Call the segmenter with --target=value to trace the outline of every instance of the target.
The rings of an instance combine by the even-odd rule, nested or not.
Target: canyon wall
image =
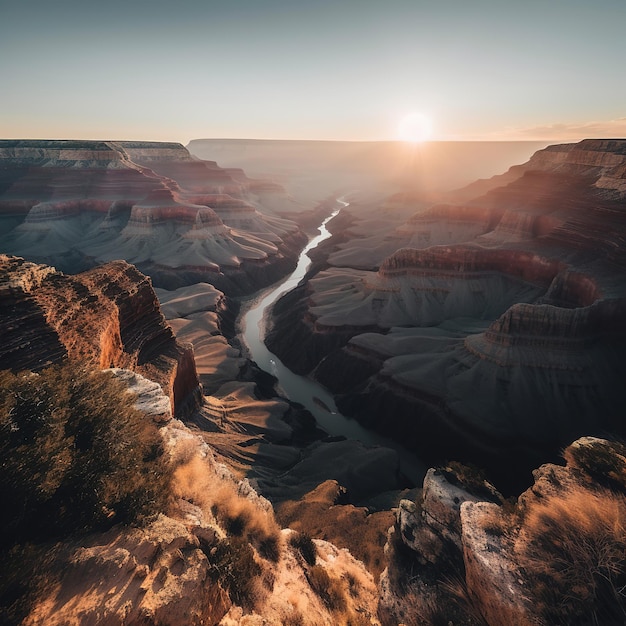
[[[111,141],[66,141],[0,140],[0,250],[52,265],[66,272],[77,272],[111,260],[122,258],[137,265],[159,285],[172,288],[208,280],[223,290],[236,295],[248,293],[274,281],[291,267],[306,237],[294,222],[275,213],[274,206],[289,207],[282,190],[278,185],[249,180],[242,171],[222,169],[215,162],[205,162],[192,157],[182,145],[174,143]]]
[[[117,261],[74,276],[65,275],[50,267],[33,264],[18,257],[0,255],[0,283],[1,303],[0,324],[4,341],[0,351],[0,369],[37,371],[64,358],[85,362],[99,368],[118,367],[131,369],[160,384],[170,400],[173,414],[182,415],[197,407],[200,401],[200,389],[191,345],[178,342],[162,314],[149,278],[124,261]]]
[[[626,307],[626,199],[620,190],[626,159],[626,140],[589,140],[575,144],[548,147],[487,185],[469,185],[483,194],[458,204],[441,204],[418,208],[408,219],[401,214],[415,205],[409,196],[396,197],[391,211],[385,203],[378,211],[388,217],[386,226],[373,208],[367,213],[348,206],[353,219],[348,234],[326,244],[326,254],[305,284],[276,304],[268,335],[268,346],[284,361],[301,373],[311,373],[336,394],[339,409],[417,449],[432,463],[445,458],[460,458],[491,467],[509,488],[518,488],[528,480],[530,468],[555,455],[560,447],[580,435],[610,431],[623,433],[626,398],[621,381],[626,373],[626,330],[622,324]]]

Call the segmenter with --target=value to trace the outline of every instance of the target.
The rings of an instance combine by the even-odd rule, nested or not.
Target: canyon
[[[133,142],[13,141],[0,141],[0,249],[74,273],[108,261],[123,258],[149,274],[155,285],[172,288],[193,284],[209,278],[211,283],[236,295],[253,292],[261,286],[273,282],[288,270],[307,237],[294,222],[258,208],[276,197],[279,204],[293,205],[279,186],[249,180],[241,170],[226,170],[213,163],[193,158],[182,145],[153,142]]]
[[[610,595],[624,583],[622,570],[603,587],[566,608],[539,587],[538,560],[554,556],[536,535],[545,508],[600,511],[600,504],[620,517],[626,453],[611,437],[623,434],[624,366],[626,140],[589,141],[545,148],[503,174],[449,190],[410,186],[400,177],[374,181],[379,193],[347,192],[348,204],[327,224],[332,236],[310,252],[312,263],[302,282],[279,300],[263,319],[268,348],[294,371],[312,377],[332,393],[342,414],[399,441],[431,466],[422,484],[403,475],[396,450],[326,434],[304,407],[281,394],[280,382],[252,362],[239,333],[239,312],[249,310],[271,284],[291,271],[308,235],[336,206],[338,171],[326,179],[313,166],[300,177],[258,170],[251,179],[240,169],[198,159],[179,143],[0,141],[0,332],[0,370],[39,372],[68,360],[107,370],[126,384],[140,411],[157,426],[173,469],[171,505],[142,528],[115,526],[101,534],[64,538],[56,548],[61,573],[33,599],[23,623],[200,624],[427,624],[436,622],[506,624],[551,624],[590,602],[609,621],[621,605]],[[313,557],[301,546],[302,536],[312,537]],[[575,522],[583,544],[589,524]],[[246,167],[260,158],[250,148]]]
[[[583,433],[622,432],[626,398],[619,382],[625,375],[624,313],[626,276],[623,255],[625,141],[590,141],[546,148],[505,174],[450,194],[451,198],[483,193],[458,205],[450,203],[417,208],[412,197],[395,196],[386,204],[350,205],[351,224],[333,247],[331,238],[307,281],[276,304],[268,330],[267,346],[295,371],[313,376],[335,393],[338,409],[414,448],[432,464],[451,457],[475,462],[497,474],[502,488],[514,490],[528,484],[531,469]]]

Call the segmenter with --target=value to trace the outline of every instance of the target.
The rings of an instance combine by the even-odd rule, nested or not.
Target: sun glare
[[[431,119],[427,116],[421,113],[416,112],[412,112],[401,119],[398,125],[397,132],[398,139],[406,142],[419,143],[431,139],[433,132],[433,124]]]

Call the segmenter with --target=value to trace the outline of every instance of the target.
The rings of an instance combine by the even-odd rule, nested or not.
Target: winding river
[[[264,342],[264,320],[274,303],[285,293],[296,287],[305,275],[311,263],[307,253],[332,235],[325,226],[349,203],[342,200],[336,200],[341,206],[322,222],[318,235],[311,239],[300,255],[296,269],[285,279],[275,286],[245,312],[241,320],[241,338],[248,350],[248,355],[259,367],[277,377],[279,392],[284,396],[303,405],[315,418],[319,426],[330,435],[335,436],[341,435],[349,439],[358,440],[368,445],[378,445],[392,448],[398,452],[402,472],[415,484],[421,484],[426,469],[413,454],[395,442],[361,426],[356,420],[347,417],[338,412],[333,397],[327,390],[312,379],[295,374],[281,362],[279,358],[267,349]]]

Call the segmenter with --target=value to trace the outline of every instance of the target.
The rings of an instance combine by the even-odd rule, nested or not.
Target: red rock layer
[[[499,272],[531,282],[548,286],[559,271],[565,270],[565,265],[557,260],[544,258],[530,252],[504,249],[482,249],[474,246],[437,246],[425,249],[404,248],[399,250],[385,260],[377,273],[382,279],[405,275],[426,275],[434,271],[440,274],[449,272],[455,276],[466,273]]]
[[[169,397],[175,414],[182,414],[190,404],[199,398],[199,385],[191,346],[179,344],[162,314],[149,278],[124,261],[117,261],[74,276],[67,276],[48,267],[25,262],[20,258],[1,255],[0,260],[0,292],[2,299],[0,310],[0,327],[2,336],[7,338],[0,349],[0,368],[18,370],[25,369],[38,370],[67,356],[102,368],[119,367],[131,369],[160,384]]]

